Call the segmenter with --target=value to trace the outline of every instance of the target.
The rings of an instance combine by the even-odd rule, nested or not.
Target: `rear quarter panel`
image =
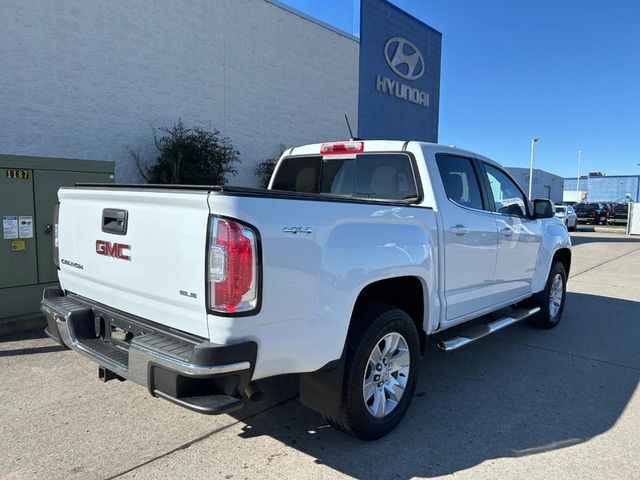
[[[260,233],[263,267],[261,311],[256,316],[234,318],[209,315],[209,329],[212,341],[224,343],[244,339],[254,340],[259,344],[258,359],[254,379],[285,373],[314,371],[341,356],[352,311],[359,293],[369,284],[378,280],[402,276],[415,276],[422,281],[426,305],[436,285],[435,271],[437,267],[436,230],[435,216],[432,210],[416,206],[400,206],[324,201],[312,201],[258,197],[237,197],[212,194],[209,200],[211,211],[216,214],[237,218],[256,227]],[[311,234],[290,234],[282,230],[289,226],[311,227]]]

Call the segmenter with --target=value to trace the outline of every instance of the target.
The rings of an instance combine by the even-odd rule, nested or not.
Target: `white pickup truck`
[[[86,185],[60,189],[54,241],[61,288],[44,290],[42,308],[48,320],[47,334],[98,363],[101,379],[129,379],[146,387],[151,394],[204,414],[229,413],[261,395],[255,381],[283,374],[300,374],[300,400],[342,429],[361,438],[374,439],[386,434],[402,419],[412,399],[427,338],[433,336],[442,351],[454,350],[522,319],[542,329],[554,327],[561,319],[571,258],[569,233],[548,199],[530,202],[517,184],[498,164],[480,155],[452,147],[412,141],[349,141],[290,148],[279,160],[268,190],[202,186]],[[473,327],[449,329],[474,319]]]

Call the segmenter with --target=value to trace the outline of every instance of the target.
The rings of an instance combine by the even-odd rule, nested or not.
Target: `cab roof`
[[[362,149],[355,150],[351,153],[343,151],[343,155],[372,152],[398,152],[412,149],[418,146],[425,152],[434,153],[449,153],[459,155],[474,157],[495,165],[500,166],[497,162],[477,153],[473,152],[451,145],[447,145],[435,143],[410,140],[405,141],[391,140],[343,140],[311,144],[291,148],[283,153],[283,156],[300,155],[318,155],[322,153],[323,146],[341,144],[362,143]]]

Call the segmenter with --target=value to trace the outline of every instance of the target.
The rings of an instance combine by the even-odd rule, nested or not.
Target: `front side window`
[[[273,184],[273,189],[306,193],[318,193],[362,199],[391,200],[418,200],[417,185],[410,159],[407,154],[395,153],[360,154],[353,158],[324,158],[319,156],[290,158],[284,159],[278,169]]]
[[[479,183],[471,160],[463,157],[443,154],[437,154],[436,160],[445,190],[447,197],[454,202],[460,205],[477,209],[483,209],[483,205]]]
[[[527,213],[525,197],[515,183],[503,172],[490,165],[484,164],[495,205],[495,211],[502,214],[526,217]]]

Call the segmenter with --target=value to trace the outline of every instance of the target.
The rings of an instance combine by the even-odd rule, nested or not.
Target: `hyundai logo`
[[[424,74],[425,68],[424,58],[416,46],[411,42],[403,38],[397,37],[393,37],[386,42],[384,49],[384,53],[386,61],[391,69],[398,75],[403,78],[409,80],[416,80]]]

